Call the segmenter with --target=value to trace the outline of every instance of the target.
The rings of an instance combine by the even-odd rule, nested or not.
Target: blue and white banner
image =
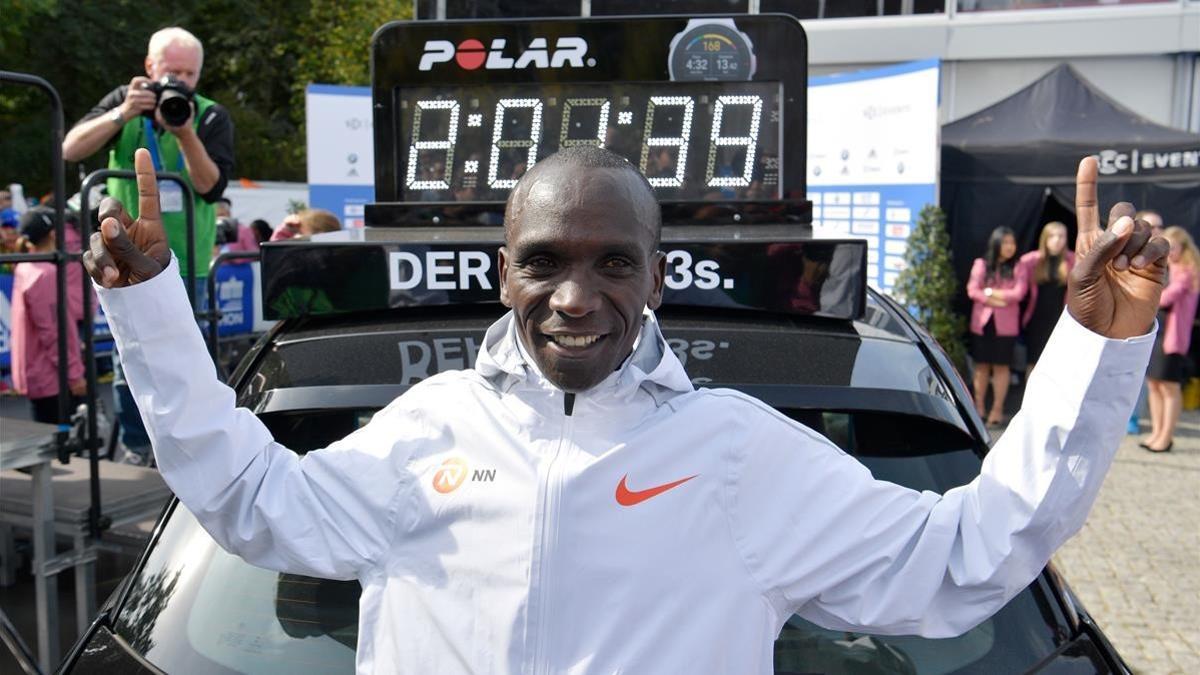
[[[831,238],[859,237],[868,241],[868,282],[879,290],[890,291],[903,267],[908,238],[924,205],[937,203],[937,190],[940,128],[938,118],[940,63],[936,58],[850,73],[810,78],[808,96],[808,197],[813,203],[813,236]]]
[[[374,200],[374,168],[373,123],[370,88],[316,84],[310,84],[306,91],[307,174],[310,207],[327,209],[339,217],[346,228],[363,227],[364,205]]]
[[[10,274],[0,274],[0,368],[9,368],[11,363],[12,338],[11,321],[11,301],[14,277]]]
[[[220,337],[253,333],[254,320],[255,294],[254,272],[251,264],[227,264],[217,268],[217,280],[215,285],[217,305],[221,313],[218,329]]]

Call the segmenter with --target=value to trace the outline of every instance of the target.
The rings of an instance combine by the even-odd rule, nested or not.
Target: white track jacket
[[[1114,341],[1090,333],[1065,312],[1027,388],[1024,404],[971,483],[940,495],[874,480],[865,467],[820,436],[752,398],[729,390],[695,390],[648,313],[638,347],[622,368],[564,410],[564,396],[525,362],[507,315],[490,328],[474,369],[442,373],[416,385],[343,441],[300,457],[283,447],[214,375],[175,264],[147,283],[99,292],[165,480],[221,546],[257,566],[302,575],[361,581],[358,673],[771,673],[773,640],[792,612],[829,628],[936,637],[960,634],[988,617],[1035,578],[1055,550],[1082,526],[1122,435],[1149,357],[1153,335]]]

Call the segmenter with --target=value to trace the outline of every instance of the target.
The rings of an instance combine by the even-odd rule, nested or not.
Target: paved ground
[[[1131,667],[1139,674],[1200,674],[1200,411],[1185,411],[1172,453],[1152,454],[1136,446],[1139,439],[1130,435],[1123,444],[1092,514],[1083,530],[1060,551],[1055,560],[1072,587]]]

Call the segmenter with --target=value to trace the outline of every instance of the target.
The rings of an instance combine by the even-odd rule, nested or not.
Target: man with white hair
[[[203,47],[196,37],[182,28],[170,27],[158,31],[151,37],[144,63],[145,75],[136,76],[107,95],[72,128],[63,142],[63,157],[69,161],[81,161],[104,147],[109,146],[108,168],[133,170],[133,151],[144,146],[156,157],[156,170],[183,174],[194,191],[196,272],[198,277],[205,277],[215,231],[215,204],[222,194],[233,168],[233,125],[228,110],[208,98],[195,94],[203,62]],[[192,94],[192,115],[182,124],[173,126],[163,119],[158,107],[159,96],[152,87],[172,80]],[[164,184],[160,188],[169,191],[164,203],[174,217],[165,219],[170,245],[185,270],[187,263],[185,220],[181,195],[176,185]],[[124,202],[136,203],[136,186],[133,180],[112,180],[109,185],[109,194]]]
[[[135,149],[146,148],[154,160],[155,171],[181,174],[193,192],[195,296],[197,307],[207,308],[205,281],[216,235],[216,205],[233,170],[233,125],[228,109],[196,92],[203,62],[203,47],[197,37],[180,27],[169,27],[152,34],[144,62],[145,75],[139,75],[109,93],[68,132],[62,146],[64,160],[81,161],[105,147],[109,149],[107,168],[132,170]],[[186,273],[189,258],[183,189],[175,182],[159,181],[164,224],[170,249],[179,261],[181,273]],[[133,453],[129,458],[150,460],[150,443],[124,381],[119,361],[115,362],[115,383],[123,444]],[[184,121],[164,118],[159,104],[170,92],[190,97],[191,115]],[[133,179],[109,179],[108,194],[131,206],[136,215],[137,187]]]

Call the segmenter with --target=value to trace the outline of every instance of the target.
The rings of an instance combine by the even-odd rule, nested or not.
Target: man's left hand
[[[1151,237],[1151,228],[1146,222],[1133,220],[1135,208],[1127,202],[1118,203],[1110,210],[1107,230],[1100,230],[1096,188],[1098,165],[1095,157],[1086,157],[1079,165],[1076,184],[1076,213],[1078,221],[1078,234],[1076,242],[1076,264],[1068,278],[1067,307],[1076,321],[1093,332],[1115,340],[1145,335],[1152,327],[1165,281],[1169,243],[1161,237]]]

